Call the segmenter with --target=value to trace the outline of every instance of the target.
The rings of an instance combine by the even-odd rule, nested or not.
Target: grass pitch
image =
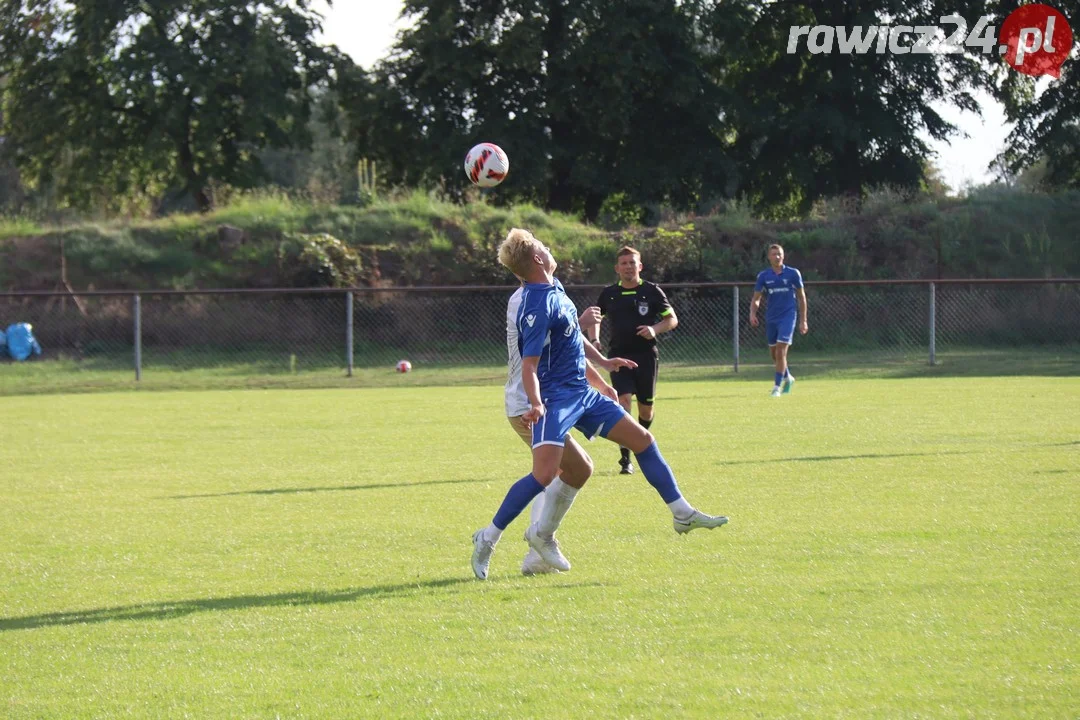
[[[469,534],[489,521],[509,484],[528,470],[528,453],[504,420],[498,386],[45,395],[0,398],[0,529],[0,715],[8,718],[209,717],[809,717],[1075,717],[1080,701],[1080,381],[1075,378],[806,378],[789,398],[768,398],[769,380],[661,382],[654,432],[687,497],[703,510],[731,515],[728,527],[676,537],[666,508],[640,475],[617,476],[617,449],[602,440],[587,446],[599,467],[559,531],[573,571],[555,576],[521,577],[523,518],[512,524],[497,549],[488,583],[471,578]]]

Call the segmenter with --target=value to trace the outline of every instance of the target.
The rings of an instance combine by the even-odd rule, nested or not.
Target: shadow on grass
[[[325,591],[292,592],[261,595],[240,595],[228,597],[146,603],[76,611],[51,613],[18,617],[0,618],[0,632],[60,626],[91,624],[118,621],[169,620],[200,612],[239,610],[257,608],[320,605],[354,602],[369,597],[406,597],[425,590],[446,588],[458,585],[478,583],[473,577],[459,577],[419,582]],[[549,586],[553,590],[598,586],[603,583],[592,582]]]
[[[165,620],[200,612],[283,606],[319,605],[351,602],[367,597],[406,596],[425,589],[437,589],[476,581],[471,578],[449,578],[423,582],[326,591],[297,592],[262,595],[242,595],[227,597],[140,604],[7,618],[0,618],[0,632],[43,627],[98,623],[125,620]]]
[[[485,482],[480,480],[438,480],[406,483],[383,483],[363,485],[334,486],[299,488],[278,488],[216,493],[167,496],[167,499],[185,499],[208,498],[234,496],[292,494],[339,491],[351,491],[396,488],[405,488],[429,485],[458,484],[467,484]]]
[[[761,464],[785,462],[826,462],[846,460],[887,459],[906,457],[913,457],[947,455],[957,455],[980,454],[981,451],[964,451],[917,452],[911,453],[872,453],[853,455],[830,455],[763,459],[757,460],[716,461],[716,465],[730,465]]]

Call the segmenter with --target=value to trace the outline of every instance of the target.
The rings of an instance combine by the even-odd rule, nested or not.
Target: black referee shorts
[[[657,353],[626,354],[612,353],[610,357],[623,357],[638,363],[637,369],[622,368],[611,374],[612,386],[620,396],[628,394],[635,395],[639,404],[652,406],[656,390],[659,363]]]

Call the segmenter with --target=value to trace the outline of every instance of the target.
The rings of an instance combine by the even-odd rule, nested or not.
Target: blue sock
[[[779,372],[775,372],[774,375],[775,381],[775,385],[777,386],[781,385],[782,380],[784,376],[783,375],[783,374]]]
[[[655,440],[644,452],[635,454],[639,465],[648,482],[658,491],[665,503],[672,503],[681,497],[673,472],[660,453]]]
[[[502,504],[492,520],[493,524],[501,530],[505,530],[508,525],[526,508],[531,501],[545,489],[531,473],[513,484],[507,493]]]
[[[786,367],[783,375],[784,379],[787,379],[792,377],[791,373],[790,372],[790,367]]]

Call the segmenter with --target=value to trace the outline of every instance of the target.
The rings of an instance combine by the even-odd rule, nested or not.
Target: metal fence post
[[[353,293],[349,290],[346,294],[346,349],[347,377],[353,377],[354,361],[353,336]]]
[[[740,328],[739,301],[739,289],[737,285],[733,287],[733,340],[734,372],[738,374],[739,368],[739,359],[740,349],[739,332]]]
[[[936,284],[930,281],[929,286],[929,365],[934,366],[936,363]]]
[[[134,307],[133,311],[134,319],[134,354],[135,380],[140,382],[141,378],[142,349],[141,346],[141,296],[138,294],[134,294]]]

